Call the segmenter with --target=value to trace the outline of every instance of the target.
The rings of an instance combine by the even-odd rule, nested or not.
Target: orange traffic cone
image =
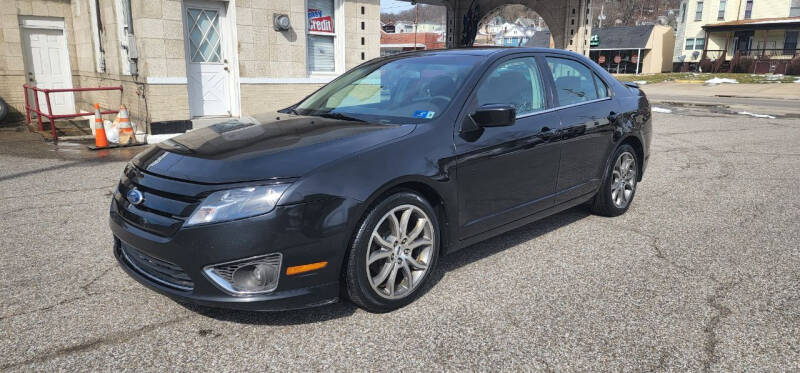
[[[133,129],[129,119],[129,115],[126,106],[121,104],[119,112],[119,143],[122,145],[130,143],[135,143],[136,141]]]
[[[100,111],[98,102],[94,104],[95,110],[95,144],[96,148],[103,148],[108,147],[108,142],[103,124],[103,120]]]

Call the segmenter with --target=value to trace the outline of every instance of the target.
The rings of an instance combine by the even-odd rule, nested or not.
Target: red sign
[[[605,55],[600,55],[598,59],[598,63],[600,64],[604,64],[606,62],[606,58]]]
[[[619,64],[621,61],[621,57],[620,55],[616,55],[614,58],[614,63]]]
[[[308,13],[309,31],[311,32],[334,33],[333,19],[330,15],[324,16],[322,11],[318,9],[313,9],[309,8]]]

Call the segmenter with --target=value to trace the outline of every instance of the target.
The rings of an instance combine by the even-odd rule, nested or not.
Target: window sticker
[[[418,110],[414,112],[413,116],[414,118],[431,119],[435,116],[435,112],[433,111],[428,111]]]

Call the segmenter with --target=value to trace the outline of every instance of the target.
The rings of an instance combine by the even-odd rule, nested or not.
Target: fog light
[[[275,269],[271,266],[263,264],[259,264],[255,265],[249,265],[236,269],[233,275],[233,287],[246,291],[257,291],[262,290],[269,285],[270,281],[275,279]]]
[[[281,254],[276,253],[267,255],[239,260],[231,262],[217,264],[205,267],[204,272],[209,279],[217,286],[224,291],[232,295],[243,296],[271,292],[277,287],[280,273],[281,261]]]

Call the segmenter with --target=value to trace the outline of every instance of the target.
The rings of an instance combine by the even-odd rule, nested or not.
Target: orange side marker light
[[[302,265],[289,267],[286,270],[286,275],[294,275],[321,269],[327,266],[328,262],[324,261],[323,262],[319,262]]]

